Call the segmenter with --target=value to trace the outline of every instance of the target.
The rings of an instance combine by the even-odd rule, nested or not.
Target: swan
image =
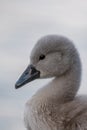
[[[15,86],[16,89],[21,87],[27,83],[32,81],[36,79],[51,78],[53,79],[46,85],[37,91],[32,97],[26,104],[24,115],[25,127],[26,125],[27,130],[87,130],[87,100],[86,96],[77,95],[78,90],[79,90],[81,79],[81,63],[79,54],[77,50],[72,41],[67,38],[63,36],[55,35],[47,35],[38,40],[30,55],[30,64],[16,83]]]

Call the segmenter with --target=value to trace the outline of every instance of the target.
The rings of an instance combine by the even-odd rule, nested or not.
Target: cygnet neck
[[[59,77],[54,77],[56,78],[52,80],[49,84],[44,87],[39,91],[42,97],[53,100],[57,100],[61,102],[61,103],[64,102],[70,101],[73,100],[74,96],[75,97],[80,85],[81,77],[81,65],[80,60],[78,57],[75,62],[67,72]]]

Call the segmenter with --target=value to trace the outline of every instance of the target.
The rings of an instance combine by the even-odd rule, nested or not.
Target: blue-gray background
[[[37,80],[28,84],[24,87],[18,90],[14,90],[14,85],[19,76],[24,70],[29,63],[29,56],[32,48],[35,44],[36,41],[42,36],[48,34],[59,34],[64,35],[68,37],[73,40],[76,46],[79,51],[82,61],[83,67],[83,75],[81,87],[79,92],[77,93],[82,94],[87,94],[87,40],[87,1],[85,0],[32,0],[0,0],[0,129],[3,130],[25,130],[25,128],[23,122],[23,117],[24,105],[27,100],[32,96],[38,88],[47,82],[49,81],[47,80]]]

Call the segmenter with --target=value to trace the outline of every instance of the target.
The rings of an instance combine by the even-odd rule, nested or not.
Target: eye
[[[41,54],[39,58],[39,60],[41,60],[45,59],[45,55],[43,54]]]

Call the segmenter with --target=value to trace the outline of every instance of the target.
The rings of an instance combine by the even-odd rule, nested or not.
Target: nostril
[[[29,74],[28,70],[26,73],[25,71],[25,75]]]
[[[37,71],[34,66],[33,67],[32,65],[28,67],[24,73],[25,77],[27,75],[32,75],[37,72]]]

